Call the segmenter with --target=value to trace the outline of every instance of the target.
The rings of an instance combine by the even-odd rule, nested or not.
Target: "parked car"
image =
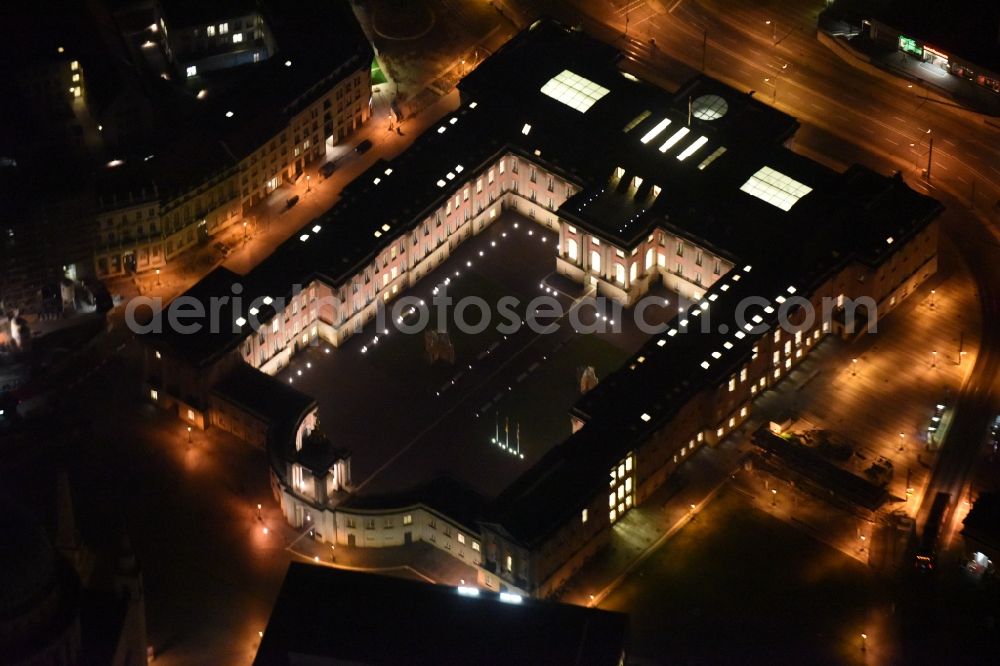
[[[356,146],[355,153],[362,154],[370,150],[373,144],[370,140],[365,139]]]
[[[336,169],[336,162],[331,161],[324,164],[320,167],[320,171],[324,178],[329,178]]]
[[[299,195],[293,195],[286,200],[286,208],[290,209],[298,203],[299,199]]]

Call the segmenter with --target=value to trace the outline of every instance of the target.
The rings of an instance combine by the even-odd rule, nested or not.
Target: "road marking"
[[[866,126],[861,126],[861,130],[867,133],[871,134],[875,134],[875,130]]]
[[[900,145],[900,143],[896,141],[895,141],[887,136],[882,137],[887,141],[895,145]]]
[[[683,0],[678,0],[669,8],[668,13],[674,14],[672,13],[682,4]]]

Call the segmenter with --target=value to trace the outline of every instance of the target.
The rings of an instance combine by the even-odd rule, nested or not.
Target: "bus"
[[[946,514],[951,502],[951,494],[939,491],[935,498],[925,524],[916,554],[915,566],[919,572],[929,572],[934,568],[940,535]]]

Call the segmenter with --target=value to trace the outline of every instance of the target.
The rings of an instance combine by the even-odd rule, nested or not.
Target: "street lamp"
[[[765,19],[765,25],[770,25],[772,28],[772,42],[775,43],[777,42],[776,29],[776,22],[769,19]]]
[[[262,506],[259,502],[256,506],[257,512],[257,519],[261,521],[261,514]]]
[[[858,361],[858,359],[853,357],[852,362],[852,376],[856,376],[856,365]]]
[[[937,366],[937,351],[935,350],[933,351],[932,352],[932,368],[936,368]]]
[[[155,271],[157,279],[157,286],[160,286],[160,270],[158,267]]]
[[[904,450],[905,432],[900,432],[899,434],[900,442],[898,450],[901,452]]]
[[[777,492],[778,492],[776,488],[772,488],[771,490],[772,496],[772,506],[776,506],[776,498]]]
[[[307,190],[305,191],[310,192],[311,192],[311,188],[310,175],[306,175]]]
[[[189,426],[187,426],[187,440],[189,444],[192,442],[192,428],[189,424]]]
[[[243,221],[244,237],[244,242],[245,244],[248,239],[248,226],[247,221]]]
[[[867,639],[868,637],[866,633],[861,633],[861,637],[862,641],[861,646],[861,651],[863,652],[867,650],[866,645]]]
[[[930,293],[931,295],[930,303],[930,307],[932,310],[935,306],[935,298],[936,290],[932,289]]]

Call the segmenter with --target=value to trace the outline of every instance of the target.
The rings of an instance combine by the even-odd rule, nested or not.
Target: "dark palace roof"
[[[624,614],[522,598],[518,603],[501,602],[496,594],[480,591],[477,597],[462,596],[456,588],[402,579],[293,562],[287,572],[254,662],[262,666],[301,663],[402,664],[618,664],[623,656],[628,620]]]

